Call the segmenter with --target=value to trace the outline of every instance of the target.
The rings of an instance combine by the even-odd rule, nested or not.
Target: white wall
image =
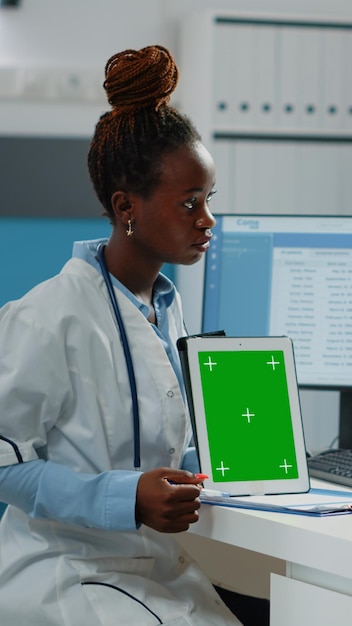
[[[9,68],[16,72],[31,69],[66,68],[68,73],[78,68],[97,71],[99,85],[103,80],[103,71],[106,60],[114,53],[127,48],[137,48],[156,43],[164,45],[170,49],[177,61],[180,57],[179,40],[179,23],[188,15],[209,9],[222,11],[288,14],[316,17],[344,18],[352,22],[352,0],[82,0],[23,0],[20,8],[0,8],[0,94],[2,82],[6,77],[2,70]],[[0,99],[0,134],[46,134],[91,136],[98,117],[106,108],[104,100],[89,103],[44,101],[29,97],[16,99]],[[314,419],[308,419],[311,409],[310,400],[303,395],[303,411],[306,416],[306,434],[308,447],[315,449],[327,446],[337,432],[337,396],[317,397]],[[328,409],[327,420],[320,420],[320,407],[326,409],[327,405]],[[23,76],[19,73],[10,76]]]
[[[26,0],[22,0],[20,8],[0,8],[0,65],[15,62],[21,64],[39,63],[45,65],[67,62],[80,62],[84,65],[90,64],[102,66],[110,55],[125,48],[139,47],[155,43],[166,45],[177,56],[177,25],[179,20],[185,18],[188,14],[207,9],[252,12],[311,15],[352,18],[352,0],[128,0]]]
[[[19,8],[0,8],[0,90],[2,77],[1,68],[67,68],[68,72],[77,68],[87,68],[96,70],[102,83],[104,63],[114,53],[127,48],[137,48],[156,43],[167,46],[175,56],[176,60],[180,57],[179,46],[179,22],[188,15],[209,9],[230,11],[295,14],[352,18],[352,0],[128,0],[23,0]],[[24,103],[0,101],[0,133],[40,133],[73,134],[90,136],[99,115],[105,108],[105,103],[81,106],[63,103],[58,106],[52,102],[44,106],[28,100]]]
[[[162,26],[163,18],[162,3],[155,0],[144,2],[133,0],[126,2],[122,0],[100,0],[99,2],[91,0],[23,0],[19,9],[1,9],[0,14],[0,53],[1,63],[14,62],[21,64],[39,63],[44,65],[77,62],[87,65],[97,65],[102,67],[107,57],[123,48],[146,45],[156,38],[164,39]]]

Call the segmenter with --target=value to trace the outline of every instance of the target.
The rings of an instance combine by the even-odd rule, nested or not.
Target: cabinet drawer
[[[278,575],[271,574],[271,593],[270,626],[310,626],[318,624],[322,626],[330,626],[337,623],[350,623],[352,611],[352,596],[347,595]]]

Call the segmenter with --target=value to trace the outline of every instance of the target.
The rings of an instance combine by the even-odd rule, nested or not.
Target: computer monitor
[[[293,339],[298,383],[301,388],[340,390],[340,446],[352,448],[352,217],[312,215],[237,215],[216,215],[217,222],[205,264],[202,331],[207,332],[215,328],[224,329],[227,335],[237,336],[286,335]]]

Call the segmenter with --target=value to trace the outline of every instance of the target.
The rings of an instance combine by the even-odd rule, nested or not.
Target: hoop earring
[[[133,235],[133,231],[134,233],[132,226],[132,222],[129,218],[128,223],[128,229],[126,231],[127,236],[129,236]]]

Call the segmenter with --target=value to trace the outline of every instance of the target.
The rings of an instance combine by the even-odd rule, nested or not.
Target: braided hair
[[[200,136],[190,120],[168,104],[170,97],[176,86],[178,78],[178,69],[169,51],[164,47],[155,45],[146,47],[140,50],[128,50],[114,55],[106,62],[104,88],[112,109],[101,116],[97,124],[88,155],[88,163],[89,173],[96,193],[108,216],[113,221],[114,217],[111,205],[111,197],[115,190],[130,191],[148,197],[159,183],[163,155],[185,145],[190,145],[200,140]]]

